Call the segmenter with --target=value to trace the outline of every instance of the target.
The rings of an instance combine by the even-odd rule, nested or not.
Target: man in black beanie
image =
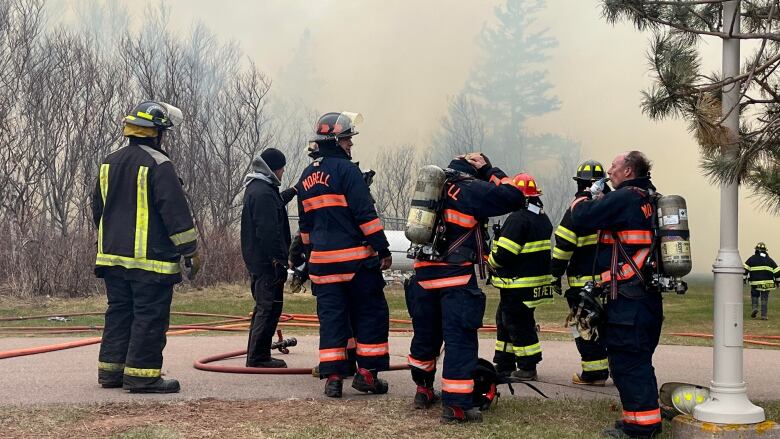
[[[246,367],[281,368],[288,367],[283,360],[272,358],[270,352],[271,342],[282,311],[284,284],[287,278],[287,265],[290,242],[290,231],[286,208],[278,189],[283,175],[286,158],[282,152],[274,148],[268,148],[252,160],[252,172],[245,177],[245,190],[241,226],[241,236],[242,254],[247,268],[251,274],[251,291],[255,302],[249,334]]]

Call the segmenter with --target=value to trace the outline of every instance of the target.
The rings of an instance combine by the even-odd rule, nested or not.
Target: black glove
[[[559,295],[563,295],[562,286],[562,281],[560,277],[556,277],[553,282],[552,285],[553,291]]]
[[[287,267],[286,262],[287,261],[283,262],[275,260],[273,262],[273,283],[276,285],[283,284],[287,279]]]

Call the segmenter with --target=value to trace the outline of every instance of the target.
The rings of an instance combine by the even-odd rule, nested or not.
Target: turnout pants
[[[534,370],[536,366],[542,359],[542,352],[537,333],[533,307],[528,307],[523,301],[522,289],[500,289],[500,301],[496,312],[497,338],[493,362],[500,373],[510,373],[515,370],[515,365],[521,370]]]
[[[442,398],[444,405],[461,407],[466,410],[473,407],[474,374],[478,358],[478,339],[477,330],[482,324],[486,300],[484,293],[478,288],[475,276],[472,275],[467,285],[427,290],[421,287],[414,275],[406,284],[406,302],[412,321],[414,333],[411,345],[411,352],[408,358],[413,381],[419,386],[432,387],[436,372],[436,361],[444,342],[446,353],[443,363],[442,382]]]
[[[106,286],[108,306],[105,316],[104,330],[99,355],[99,370],[110,372],[121,372],[127,376],[155,381],[160,377],[163,360],[162,352],[166,344],[166,334],[169,324],[173,285],[157,284],[126,280],[115,276],[106,276],[104,279]]]
[[[630,435],[648,434],[661,429],[661,418],[658,400],[658,387],[652,362],[652,357],[660,337],[663,315],[661,294],[647,293],[643,298],[628,298],[618,293],[617,300],[609,300],[606,306],[606,323],[599,328],[600,339],[607,352],[612,378],[619,392],[623,408],[622,429]]]
[[[246,363],[248,367],[257,366],[259,362],[269,361],[271,357],[270,347],[276,330],[283,307],[283,292],[285,279],[277,279],[272,268],[268,273],[252,274],[251,293],[255,301],[249,333]]]
[[[606,379],[609,377],[607,354],[603,346],[597,340],[586,340],[582,338],[578,332],[574,329],[573,334],[576,346],[581,357],[581,364],[582,368],[581,379],[588,381]],[[565,294],[570,309],[579,304],[579,294],[580,288],[571,288]]]
[[[751,288],[751,297],[752,311],[758,312],[760,302],[760,310],[762,319],[767,317],[769,292],[768,290],[760,290],[755,288]]]
[[[350,281],[311,285],[317,300],[317,313],[320,321],[319,368],[320,378],[326,378],[333,373],[343,377],[351,374],[355,370],[350,365],[348,353],[351,349],[351,340],[354,336],[354,350],[358,367],[375,371],[387,370],[389,366],[389,348],[388,344],[389,322],[389,310],[383,291],[385,283],[379,268],[368,268],[362,267]]]

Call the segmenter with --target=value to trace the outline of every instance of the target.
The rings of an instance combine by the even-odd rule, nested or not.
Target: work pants
[[[257,367],[259,363],[271,360],[271,353],[270,349],[283,307],[283,293],[286,276],[279,278],[271,267],[266,273],[252,274],[251,281],[251,293],[255,302],[249,332],[246,362],[247,367]]]
[[[662,300],[660,294],[648,292],[643,297],[629,298],[619,293],[616,300],[608,300],[605,310],[606,314],[606,321],[599,329],[600,340],[606,349],[612,378],[619,392],[623,408],[623,430],[630,435],[648,435],[661,428],[661,419],[658,401],[658,387],[652,362],[652,357],[659,341],[663,317]]]
[[[320,284],[312,284],[312,290],[317,299],[317,312],[320,323],[319,375],[323,379],[334,373],[343,377],[352,373],[348,353],[353,336],[355,344],[355,355],[358,367],[374,371],[380,371],[389,369],[389,348],[388,344],[389,322],[389,310],[383,291],[385,283],[380,268],[364,268],[359,269],[351,281]]]
[[[443,364],[442,381],[442,398],[444,405],[461,407],[466,410],[473,407],[474,373],[477,365],[479,345],[477,331],[482,325],[486,299],[484,294],[477,285],[476,278],[472,275],[467,285],[427,290],[422,288],[414,275],[406,284],[406,300],[414,331],[409,359],[413,381],[419,386],[431,387],[435,378],[436,368],[436,360],[444,343],[446,353]]]
[[[537,332],[534,314],[535,307],[528,307],[522,300],[525,295],[521,294],[523,289],[500,289],[500,300],[496,314],[497,335],[496,348],[493,361],[496,365],[497,370],[502,373],[515,371],[515,365],[521,370],[534,370],[536,366],[542,359],[542,351]]]
[[[125,376],[144,378],[154,381],[160,377],[163,360],[162,352],[166,344],[166,334],[169,324],[173,285],[149,283],[128,280],[115,276],[105,276],[108,305],[105,315],[104,330],[99,355],[99,369],[110,372],[123,371]]]

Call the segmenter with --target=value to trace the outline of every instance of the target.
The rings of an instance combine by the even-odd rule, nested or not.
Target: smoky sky
[[[169,0],[171,29],[185,34],[194,22],[202,22],[224,42],[232,40],[273,80],[272,90],[280,97],[291,97],[319,112],[349,110],[363,113],[365,120],[352,152],[357,159],[368,161],[382,148],[410,143],[419,149],[429,148],[440,119],[446,115],[448,100],[462,91],[473,67],[484,59],[476,40],[482,27],[494,21],[493,8],[502,2],[491,0],[446,1],[442,0],[401,0],[392,2],[375,0],[262,0],[217,2],[202,0]],[[641,93],[651,82],[646,56],[650,34],[637,31],[629,24],[608,25],[601,17],[599,0],[550,0],[537,19],[538,30],[546,28],[559,42],[545,68],[554,93],[562,102],[559,110],[526,121],[526,129],[532,133],[554,133],[580,142],[584,159],[593,158],[607,165],[618,152],[633,149],[644,151],[654,163],[652,176],[661,193],[682,195],[688,202],[695,273],[709,273],[717,252],[719,240],[719,188],[707,181],[700,170],[698,146],[682,120],[650,121],[639,109]],[[740,255],[746,260],[757,241],[765,241],[771,251],[780,248],[777,218],[761,210],[744,188],[740,192]],[[81,3],[105,8],[117,4],[128,5],[136,25],[149,1],[97,2],[54,0],[50,6],[63,12],[60,19],[75,21],[70,10]],[[720,70],[720,41],[703,40],[702,52],[705,70]]]

